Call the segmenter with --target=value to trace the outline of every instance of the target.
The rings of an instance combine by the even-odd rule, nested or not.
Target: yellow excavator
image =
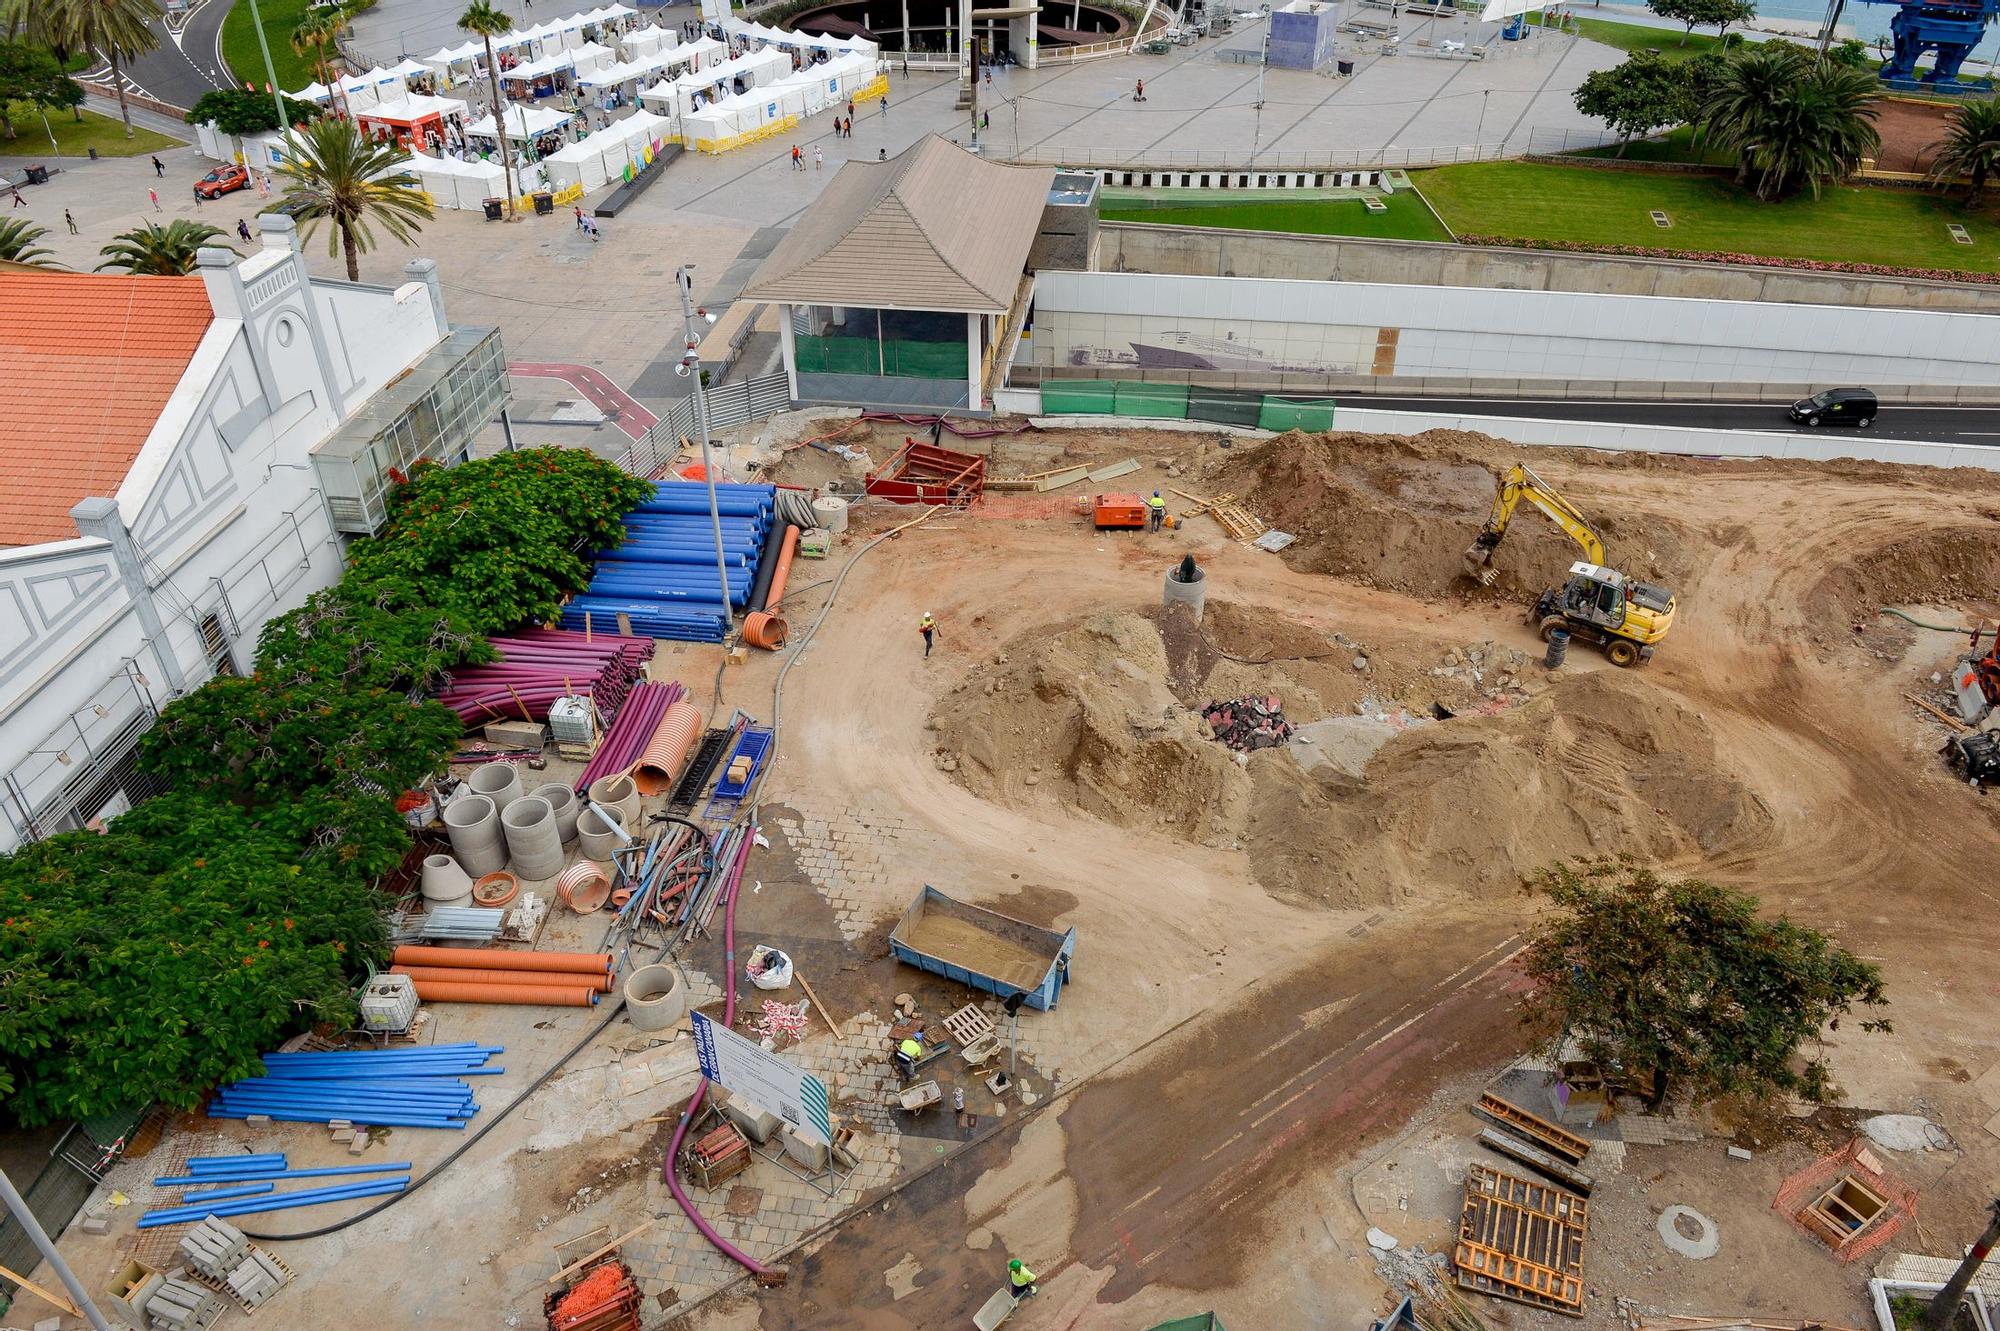
[[[1603,539],[1577,507],[1526,466],[1517,464],[1503,475],[1486,526],[1465,553],[1466,572],[1482,585],[1491,585],[1499,574],[1491,562],[1519,505],[1524,501],[1540,511],[1577,542],[1586,559],[1571,566],[1568,583],[1544,591],[1529,616],[1545,642],[1560,628],[1575,637],[1600,644],[1611,663],[1624,668],[1652,658],[1657,644],[1667,636],[1678,606],[1671,590],[1631,579],[1606,565]]]

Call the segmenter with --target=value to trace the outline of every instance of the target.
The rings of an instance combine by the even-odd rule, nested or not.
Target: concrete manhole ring
[[[1668,1207],[1661,1215],[1657,1227],[1662,1240],[1671,1251],[1695,1261],[1712,1257],[1719,1250],[1720,1236],[1718,1227],[1713,1220],[1690,1207],[1678,1204]],[[1690,1238],[1681,1230],[1682,1220],[1700,1232],[1698,1237]]]

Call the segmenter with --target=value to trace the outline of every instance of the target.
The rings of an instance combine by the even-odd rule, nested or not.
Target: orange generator
[[[1147,507],[1144,498],[1137,494],[1099,494],[1094,499],[1094,525],[1097,530],[1118,529],[1144,529],[1147,525]]]

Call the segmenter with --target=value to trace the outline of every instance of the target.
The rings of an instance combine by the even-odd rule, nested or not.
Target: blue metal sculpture
[[[2000,0],[1865,0],[1869,3],[1894,3],[1899,9],[1890,22],[1894,48],[1881,69],[1881,79],[1890,86],[1928,87],[1935,91],[1972,92],[1983,88],[1958,83],[1959,70],[1983,37],[1985,27],[2000,11]],[[1934,68],[1920,73],[1916,63],[1926,51],[1934,52]]]

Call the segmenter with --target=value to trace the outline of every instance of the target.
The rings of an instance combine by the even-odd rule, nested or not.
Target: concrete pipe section
[[[538,786],[530,793],[532,797],[540,798],[548,802],[555,816],[561,841],[565,846],[576,839],[578,815],[582,811],[574,790],[568,785],[560,782],[549,782]]]
[[[451,855],[437,854],[425,857],[421,878],[421,895],[429,902],[448,905],[461,903],[473,892],[474,880]]]
[[[500,816],[515,876],[523,880],[542,880],[551,878],[561,872],[563,865],[563,850],[555,815],[548,802],[538,797],[525,796],[506,807]]]
[[[663,964],[653,964],[639,968],[625,981],[626,1012],[634,1027],[646,1031],[664,1030],[678,1022],[688,1011],[687,992],[675,967]]]
[[[1168,570],[1163,585],[1163,606],[1170,607],[1176,604],[1186,604],[1197,622],[1201,620],[1205,605],[1205,574],[1189,555]]]
[[[469,783],[474,793],[491,799],[497,811],[503,813],[510,804],[524,796],[519,770],[512,763],[496,762],[487,764],[474,772]]]
[[[482,794],[460,795],[447,806],[444,819],[454,856],[468,875],[481,876],[506,868],[507,852],[501,833],[498,811],[493,801]]]
[[[610,830],[594,810],[585,809],[578,817],[578,843],[582,854],[586,860],[608,863],[612,858],[613,853],[622,843],[618,835]]]
[[[811,503],[817,525],[834,536],[847,531],[849,502],[837,496],[822,496]]]
[[[600,778],[592,782],[588,789],[588,799],[614,814],[625,831],[635,837],[641,812],[640,791],[630,775],[618,775]]]

